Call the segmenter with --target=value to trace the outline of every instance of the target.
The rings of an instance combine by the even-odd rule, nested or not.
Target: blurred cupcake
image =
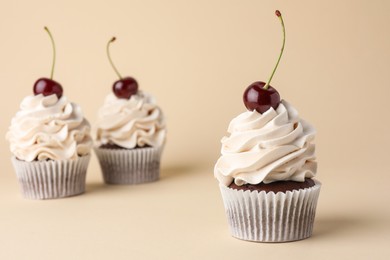
[[[138,90],[136,94],[132,95],[129,99],[118,98],[114,94],[110,93],[106,98],[103,106],[99,112],[97,126],[97,133],[96,137],[97,145],[94,149],[98,157],[105,182],[109,184],[135,184],[155,181],[159,179],[160,165],[160,158],[164,146],[166,135],[166,131],[164,119],[162,112],[149,95]]]
[[[33,96],[27,96],[21,103],[20,110],[13,119],[6,137],[10,143],[11,152],[15,155],[12,159],[20,185],[24,197],[32,199],[49,199],[72,196],[83,193],[85,189],[85,182],[87,167],[89,162],[92,143],[90,135],[90,126],[88,122],[83,116],[79,106],[71,102],[64,96],[58,98],[56,94],[45,96],[40,94]]]
[[[108,41],[106,49],[108,58],[112,67],[116,73],[119,79],[115,81],[112,88],[113,92],[106,97],[103,107],[100,108],[96,125],[96,141],[97,145],[94,149],[99,161],[105,183],[110,184],[136,184],[155,181],[159,179],[161,154],[165,143],[166,133],[165,122],[163,114],[161,110],[156,104],[152,96],[139,90],[137,81],[131,77],[122,77],[112,62],[109,50],[110,44],[117,39],[114,37]]]
[[[52,79],[54,70],[55,54],[50,78],[41,78],[36,81],[33,89],[34,95],[25,97],[20,106],[20,110],[14,117],[6,137],[10,144],[11,151],[14,156],[12,160],[24,198],[35,199],[51,199],[78,195],[85,191],[86,172],[90,158],[90,151],[92,147],[92,140],[90,134],[90,125],[83,115],[79,106],[70,102],[63,94],[63,89],[61,85]],[[45,29],[49,35],[55,51],[53,37],[46,26]]]
[[[317,164],[315,160],[314,129],[310,124],[299,118],[298,113],[288,102],[281,100],[278,91],[270,85],[273,76],[278,65],[284,49],[285,39],[276,65],[267,83],[259,81],[252,83],[244,92],[243,99],[247,110],[232,120],[228,129],[229,135],[222,139],[222,155],[215,165],[214,174],[218,180],[232,236],[240,239],[259,242],[282,242],[298,240],[309,237],[312,233],[316,207],[321,185],[318,181],[313,179],[317,170]],[[283,36],[285,37],[284,23],[280,12],[276,10],[276,14],[280,19],[283,29]]]

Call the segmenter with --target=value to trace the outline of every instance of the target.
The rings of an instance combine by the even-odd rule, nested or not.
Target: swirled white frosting
[[[63,95],[59,100],[56,95],[44,96],[40,94],[25,97],[20,106],[20,110],[13,118],[6,137],[10,144],[11,151],[18,159],[30,162],[36,160],[47,160],[45,159],[60,160],[75,159],[79,156],[88,155],[92,146],[92,139],[90,135],[90,126],[87,120],[83,116],[81,109],[77,104],[72,103]]]
[[[221,156],[215,165],[214,174],[221,184],[228,186],[234,181],[236,185],[267,183],[283,180],[284,181],[290,180],[292,181],[303,182],[305,178],[311,178],[315,176],[317,165],[315,158],[315,147],[314,142],[315,130],[310,124],[299,118],[298,113],[292,106],[285,101],[282,101],[276,110],[272,108],[262,114],[255,111],[247,111],[241,114],[232,120],[228,129],[230,136],[222,138],[222,143]]]
[[[164,117],[162,111],[155,103],[154,99],[148,94],[139,91],[129,99],[117,98],[112,92],[107,96],[103,105],[99,111],[98,116],[96,136],[98,145],[110,144],[114,144],[124,148],[130,149],[138,147],[143,147],[146,145],[154,147],[160,147],[164,145],[166,136],[166,130]]]

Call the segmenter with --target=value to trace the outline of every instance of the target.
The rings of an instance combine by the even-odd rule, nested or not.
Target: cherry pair
[[[58,98],[61,98],[63,91],[62,85],[53,79],[54,69],[56,58],[55,43],[51,33],[47,27],[44,27],[50,38],[52,43],[53,51],[53,59],[50,78],[43,77],[38,79],[34,84],[33,91],[35,95],[42,94],[45,96],[56,94]],[[111,59],[109,51],[109,45],[117,38],[113,37],[107,44],[107,54],[110,62],[115,71],[120,79],[116,81],[113,85],[113,91],[118,98],[122,98],[129,99],[132,95],[137,93],[138,89],[138,83],[134,78],[130,77],[122,77],[114,65]]]

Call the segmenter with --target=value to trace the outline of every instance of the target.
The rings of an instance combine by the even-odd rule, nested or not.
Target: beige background
[[[389,259],[390,219],[389,192],[389,134],[390,2],[385,0],[361,1],[178,1],[0,1],[0,74],[1,78],[0,143],[1,172],[0,177],[0,259],[225,259],[252,258],[327,259],[331,256],[341,259]],[[51,48],[49,39],[43,30],[45,24],[52,30],[57,44],[57,63],[55,79],[62,83],[65,95],[82,106],[85,115],[93,124],[98,110],[116,78],[105,56],[105,44],[112,35],[119,39],[112,47],[112,56],[122,74],[134,76],[143,90],[154,94],[166,114],[169,131],[168,141],[163,159],[162,180],[156,183],[130,187],[103,186],[96,158],[92,158],[88,173],[86,194],[69,199],[50,201],[28,201],[21,198],[10,161],[9,145],[3,137],[23,97],[32,93],[32,85],[38,77],[49,76],[51,63]],[[281,27],[273,11],[278,8],[284,15],[287,33],[286,50],[272,84],[280,94],[300,111],[301,116],[314,124],[318,130],[317,151],[319,166],[318,179],[323,182],[313,237],[296,243],[276,244],[258,244],[239,241],[230,237],[217,184],[212,175],[214,163],[219,156],[220,140],[232,118],[245,110],[242,100],[243,90],[255,80],[267,80],[277,58],[281,43]]]

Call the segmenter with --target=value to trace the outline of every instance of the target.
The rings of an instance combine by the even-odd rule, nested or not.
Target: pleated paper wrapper
[[[153,147],[129,149],[111,149],[94,147],[94,149],[99,161],[105,183],[110,184],[137,184],[156,181],[159,179],[160,173],[160,166],[161,148],[153,148]]]
[[[304,189],[277,193],[261,191],[251,191],[235,190],[220,184],[220,188],[228,221],[230,227],[231,235],[239,239],[257,242],[286,242],[304,239],[310,237],[312,234],[317,202],[321,186],[321,182],[315,181],[315,186]]]
[[[28,199],[54,199],[72,196],[84,193],[87,168],[90,159],[90,155],[86,155],[73,160],[61,160],[57,161],[53,160],[28,162],[19,160],[13,157],[12,160],[23,196]]]

